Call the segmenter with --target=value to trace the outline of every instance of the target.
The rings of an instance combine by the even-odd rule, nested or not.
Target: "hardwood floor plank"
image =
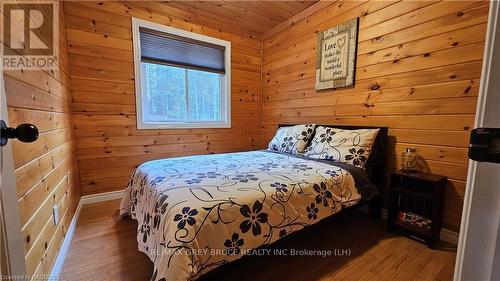
[[[271,247],[275,249],[308,249],[323,250],[348,249],[350,254],[334,256],[283,256],[277,255],[263,256],[249,256],[215,269],[199,279],[203,281],[222,280],[309,280],[451,280],[453,276],[453,268],[455,256],[455,250],[447,244],[441,243],[434,249],[429,249],[425,245],[405,237],[387,233],[382,222],[368,218],[363,214],[354,210],[343,215],[328,219],[280,240]],[[137,223],[129,218],[120,219],[118,215],[119,200],[112,200],[83,206],[68,256],[65,262],[60,281],[93,280],[147,280],[151,275],[153,268],[147,256],[137,250],[136,233]]]
[[[125,281],[132,280],[148,280],[152,272],[152,265],[147,256],[141,253],[137,249],[137,244],[135,234],[137,223],[129,219],[121,220],[118,215],[119,200],[115,200],[96,204],[86,205],[82,209],[70,250],[64,265],[63,271],[60,280],[69,280],[73,281],[84,280],[121,280]]]

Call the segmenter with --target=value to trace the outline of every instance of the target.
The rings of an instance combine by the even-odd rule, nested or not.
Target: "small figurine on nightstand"
[[[417,170],[418,154],[415,148],[406,148],[406,149],[402,154],[401,159],[402,157],[402,170],[408,172],[414,172]]]

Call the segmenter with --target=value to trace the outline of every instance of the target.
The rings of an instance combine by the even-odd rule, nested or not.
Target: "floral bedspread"
[[[130,215],[138,221],[137,237],[139,244],[139,250],[147,254],[154,264],[153,280],[193,280],[214,268],[244,256],[249,250],[271,243],[288,234],[299,230],[358,202],[362,198],[356,190],[353,176],[345,169],[326,163],[265,151],[248,152],[171,158],[147,162],[137,168],[130,180],[121,203],[121,215]]]

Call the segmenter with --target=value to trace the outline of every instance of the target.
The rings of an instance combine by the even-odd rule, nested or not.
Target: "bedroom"
[[[15,138],[2,147],[2,249],[2,275],[27,276],[55,280],[232,280],[237,279],[330,280],[344,279],[389,280],[498,280],[498,267],[498,188],[498,159],[498,130],[474,128],[498,128],[498,81],[499,31],[497,1],[105,1],[12,1],[2,1],[2,118],[8,126],[18,130],[2,129],[2,136]],[[169,242],[178,243],[172,251]]]

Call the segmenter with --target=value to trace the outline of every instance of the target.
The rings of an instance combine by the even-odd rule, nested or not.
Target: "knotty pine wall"
[[[34,123],[38,128],[40,133],[38,141],[29,144],[20,142],[16,140],[12,140],[17,191],[24,244],[25,256],[28,274],[48,274],[56,257],[69,225],[73,217],[80,197],[80,193],[76,157],[76,145],[71,123],[71,97],[68,73],[68,62],[64,23],[64,17],[61,8],[60,19],[59,71],[26,70],[14,71],[3,71],[8,109],[9,125],[14,127],[22,123]],[[55,203],[59,205],[59,223],[54,226],[52,207]]]
[[[262,148],[271,139],[279,123],[316,123],[388,126],[390,138],[390,155],[388,164],[391,169],[400,167],[399,156],[406,147],[415,147],[425,161],[422,165],[423,170],[450,177],[446,193],[444,217],[444,226],[458,232],[467,173],[467,149],[469,133],[473,125],[480,77],[488,9],[488,3],[475,1],[467,2],[452,1],[448,2],[413,1],[396,2],[384,1],[346,1],[337,2],[302,19],[292,19],[265,34],[263,40],[263,107],[261,139]],[[355,87],[315,92],[316,32],[327,29],[355,17],[360,17],[356,79]]]
[[[259,37],[237,29],[229,24],[213,27],[217,20],[152,2],[65,2],[66,31],[68,36],[70,73],[73,98],[74,127],[77,139],[77,148],[82,195],[124,189],[131,174],[138,165],[149,160],[173,156],[253,150],[258,148],[261,105],[261,41]],[[134,90],[134,82],[131,25],[131,16],[230,41],[232,46],[232,128],[228,129],[141,130],[136,130],[136,112]]]

